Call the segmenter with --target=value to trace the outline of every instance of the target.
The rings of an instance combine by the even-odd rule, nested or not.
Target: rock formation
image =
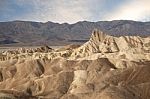
[[[89,41],[84,44],[80,46],[71,45],[58,49],[52,49],[47,46],[38,48],[31,49],[27,49],[23,48],[15,50],[2,51],[0,54],[0,98],[17,99],[150,99],[150,37],[144,38],[136,36],[129,36],[115,37],[108,35],[103,32],[98,30],[94,30]]]

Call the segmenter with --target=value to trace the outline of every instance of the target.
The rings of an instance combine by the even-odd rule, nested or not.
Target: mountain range
[[[61,24],[48,21],[49,22],[44,23],[40,22],[22,21],[14,21],[4,22],[0,22],[0,46],[9,45],[17,46],[24,45],[41,45],[45,44],[50,45],[62,45],[69,44],[73,43],[78,44],[86,42],[89,38],[91,34],[91,31],[96,28],[96,29],[100,29],[100,30],[105,32],[110,35],[117,36],[126,36],[124,35],[133,36],[141,36],[143,37],[150,36],[150,22],[143,22],[128,20],[116,20],[112,21],[101,21],[95,22],[81,21],[73,24],[63,23]]]

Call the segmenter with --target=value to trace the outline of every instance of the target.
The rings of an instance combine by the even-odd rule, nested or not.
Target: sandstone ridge
[[[107,34],[102,31],[95,29],[92,34],[90,39],[82,45],[70,45],[62,47],[63,48],[53,49],[47,46],[36,48],[28,48],[30,49],[22,48],[14,50],[1,51],[0,54],[0,98],[17,99],[150,99],[150,37],[143,38],[138,36],[127,36],[115,37]]]

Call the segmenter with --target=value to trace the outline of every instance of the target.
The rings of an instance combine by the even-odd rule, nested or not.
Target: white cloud
[[[126,20],[137,20],[139,21],[148,20],[148,17],[150,17],[150,0],[132,0],[124,4],[119,6],[116,10],[111,12],[105,16],[104,17],[103,19],[106,20],[117,20],[121,19]]]
[[[90,13],[86,10],[86,5],[84,1],[85,0],[76,0],[72,1],[72,0],[71,1],[63,0],[56,0],[56,2],[55,2],[57,7],[55,9],[53,13],[56,15],[52,17],[50,16],[52,19],[52,20],[57,21],[61,23],[66,22],[72,23],[77,22],[77,21],[86,19],[86,16],[89,16]]]
[[[31,20],[40,21],[44,22],[51,21],[62,23],[66,22],[70,23],[74,23],[78,21],[89,20],[90,20],[91,17],[93,17],[93,13],[95,13],[91,11],[94,11],[90,9],[92,9],[96,6],[94,5],[99,5],[99,6],[103,4],[102,2],[106,0],[32,0],[18,0],[19,2],[17,3],[22,4],[27,3],[27,1],[29,2],[28,3],[33,5],[33,9],[30,10],[34,10],[30,13],[28,13],[22,16],[17,17],[17,19],[26,20]]]
[[[90,21],[109,20],[117,20],[121,19],[126,20],[138,20],[143,21],[143,20],[147,21],[150,20],[150,0],[103,0],[14,0],[14,2],[12,3],[11,1],[9,6],[7,3],[6,7],[2,7],[0,10],[0,14],[2,12],[4,12],[4,14],[1,14],[8,20],[19,20],[34,21],[45,22],[50,21],[62,23],[68,22],[66,23],[74,23],[76,22],[85,20]],[[16,7],[11,7],[11,4],[15,3],[18,7],[18,8],[22,8],[20,10],[15,8]],[[9,13],[7,12],[11,12],[14,14]],[[11,17],[6,17],[9,15]],[[5,11],[8,10],[10,11]],[[22,9],[22,14],[21,12]]]
[[[85,0],[69,0],[71,1],[65,0],[57,0],[53,1],[49,0],[36,0],[34,1],[30,0],[33,1],[29,3],[32,3],[34,8],[31,10],[34,10],[30,13],[25,14],[27,15],[19,16],[18,18],[26,20],[33,20],[46,22],[48,21],[52,21],[61,23],[66,22],[72,23],[77,22],[77,21],[86,19],[87,15],[88,17],[90,13],[85,9],[86,5],[84,1]],[[22,0],[21,2],[23,2]]]

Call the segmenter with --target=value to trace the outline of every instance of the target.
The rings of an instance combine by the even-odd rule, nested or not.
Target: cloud
[[[145,21],[149,20],[150,16],[150,0],[130,0],[129,2],[125,3],[124,4],[117,7],[117,9],[107,14],[105,14],[107,15],[102,18],[105,20],[117,20],[121,19],[126,20],[134,20],[141,21]]]
[[[18,0],[18,3],[21,4],[32,4],[32,8],[33,7],[31,12],[26,14],[27,15],[18,16],[17,19],[26,20],[47,22],[48,21],[52,21],[62,23],[66,22],[69,23],[74,23],[80,21],[86,20],[91,21],[96,21],[103,20],[103,16],[106,16],[104,15],[108,13],[106,12],[110,12],[119,5],[129,0],[109,0],[68,0],[47,0]]]
[[[74,23],[78,21],[89,20],[94,20],[96,19],[95,15],[98,16],[99,10],[103,4],[103,3],[105,0],[69,0],[14,0],[16,8],[12,7],[13,2],[10,3],[12,4],[7,7],[11,12],[11,9],[14,10],[11,18],[8,18],[8,20],[19,20],[36,21],[40,21],[44,22],[51,21],[62,23],[66,22],[70,23]],[[8,13],[6,11],[4,15],[11,15]],[[18,10],[17,8],[18,6]],[[100,12],[102,12],[101,10]],[[1,21],[1,17],[0,19]]]
[[[31,0],[30,3],[33,7],[32,12],[25,15],[19,16],[18,15],[17,19],[29,20],[44,21],[42,22],[51,21],[62,23],[66,22],[70,23],[74,23],[78,21],[89,20],[91,19],[97,10],[95,10],[96,8],[96,4],[98,9],[98,5],[102,5],[104,0],[68,0],[57,0],[53,1],[49,0]],[[18,0],[21,1],[17,3],[22,4],[28,3],[26,2],[30,0],[24,1],[26,0]]]
[[[128,19],[133,20],[150,20],[149,14],[150,10],[150,1],[148,0],[0,0],[0,12],[1,16],[0,17],[0,21],[20,20],[31,21],[35,21],[44,22],[51,21],[61,23],[66,23],[64,22],[70,23],[74,23],[76,22],[85,20],[90,21],[109,20],[117,20],[121,19],[128,20]]]
[[[42,21],[44,22],[49,21],[53,21],[61,23],[66,22],[73,23],[79,21],[88,19],[88,16],[90,16],[90,14],[87,8],[88,3],[83,0],[56,0],[52,2],[53,1],[47,0],[30,0],[33,2],[29,2],[32,4],[33,8],[31,12],[27,14],[22,16],[18,16],[17,18],[19,19],[30,20]],[[21,4],[23,4],[25,0],[23,1],[19,0]]]

